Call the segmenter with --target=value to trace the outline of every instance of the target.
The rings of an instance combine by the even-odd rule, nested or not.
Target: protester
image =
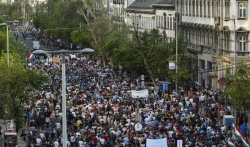
[[[169,147],[175,147],[177,140],[183,140],[183,146],[207,147],[216,146],[227,146],[230,139],[236,144],[243,144],[232,133],[230,127],[223,125],[222,120],[223,115],[231,114],[230,106],[222,106],[218,100],[219,91],[213,91],[207,88],[202,91],[186,91],[183,89],[179,97],[176,92],[171,93],[159,90],[152,90],[151,87],[141,87],[138,80],[132,76],[128,76],[125,72],[117,70],[110,65],[106,65],[100,58],[81,57],[76,54],[76,58],[72,59],[68,53],[66,56],[66,93],[67,113],[67,147],[119,147],[124,146],[145,147],[147,143],[146,139],[159,139],[166,138]],[[50,56],[46,60],[37,60],[27,65],[27,68],[43,70],[51,79],[50,83],[46,83],[42,91],[37,94],[37,101],[33,102],[36,106],[31,106],[32,102],[26,105],[26,112],[30,127],[29,140],[29,144],[34,144],[38,146],[53,146],[57,147],[62,146],[63,139],[66,139],[62,134],[62,109],[61,69],[52,60]],[[131,97],[131,90],[142,90],[149,89],[149,96],[137,99]],[[136,118],[136,111],[137,105],[139,108],[139,123],[143,126],[141,131],[135,130]],[[58,54],[54,58],[61,58]]]

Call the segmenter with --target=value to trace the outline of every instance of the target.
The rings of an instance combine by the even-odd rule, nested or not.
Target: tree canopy
[[[226,86],[226,92],[230,97],[230,99],[229,100],[232,105],[234,109],[239,110],[246,112],[250,110],[250,99],[249,101],[250,93],[250,67],[247,65],[243,63],[242,63],[237,66],[237,69],[235,73],[227,76],[229,77],[227,77],[228,82]]]
[[[32,93],[36,91],[37,90],[41,90],[42,86],[44,82],[49,82],[49,77],[46,75],[44,75],[44,72],[40,70],[31,70],[25,67],[24,64],[23,56],[19,55],[18,53],[14,52],[10,54],[10,64],[8,67],[7,62],[7,54],[3,52],[1,53],[0,60],[0,95],[1,109],[3,110],[0,116],[2,118],[14,118],[19,121],[16,121],[17,129],[18,131],[18,128],[22,127],[23,120],[22,120],[24,113],[20,112],[23,111],[25,102],[29,103],[32,98]]]
[[[119,29],[115,35],[110,39],[106,43],[104,47],[107,56],[111,57],[114,62],[127,68],[132,71],[136,71],[142,74],[148,73],[150,76],[152,81],[154,82],[156,77],[160,75],[164,75],[168,78],[173,80],[174,79],[178,79],[179,82],[182,82],[189,78],[190,76],[187,71],[188,70],[185,64],[189,57],[185,55],[183,45],[184,41],[181,35],[178,38],[179,43],[178,46],[178,63],[177,63],[179,71],[177,75],[174,71],[168,71],[168,66],[169,62],[175,62],[175,38],[172,42],[167,42],[163,36],[159,35],[159,30],[155,29],[149,31],[145,31],[141,33],[135,32],[135,33],[127,31],[126,29]],[[129,37],[129,34],[132,34],[132,37]]]

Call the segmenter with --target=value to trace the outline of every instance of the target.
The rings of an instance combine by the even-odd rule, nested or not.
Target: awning
[[[224,85],[228,83],[228,80],[226,78],[222,77],[221,77],[217,82],[222,85]]]

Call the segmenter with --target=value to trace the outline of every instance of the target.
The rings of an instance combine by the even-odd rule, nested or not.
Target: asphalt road
[[[16,33],[18,34],[18,39],[19,40],[24,43],[25,43],[28,48],[32,51],[33,41],[36,41],[33,39],[32,41],[32,36],[28,34],[27,33],[26,39],[24,39],[21,31],[20,31]],[[42,45],[41,44],[40,42],[40,49],[43,50],[48,50],[48,48]],[[13,34],[13,35],[15,39],[14,32]]]

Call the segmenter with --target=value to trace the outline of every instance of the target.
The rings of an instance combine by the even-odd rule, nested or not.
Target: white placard
[[[139,98],[137,97],[141,98],[142,97],[143,98],[148,97],[148,89],[144,89],[146,90],[135,91],[137,90],[131,90],[132,96],[132,98]]]
[[[168,147],[167,143],[167,139],[165,138],[161,139],[147,139],[146,142],[146,147]]]
[[[174,70],[175,68],[175,63],[171,62],[169,62],[169,70]]]
[[[182,147],[183,141],[181,140],[177,140],[177,147]]]

